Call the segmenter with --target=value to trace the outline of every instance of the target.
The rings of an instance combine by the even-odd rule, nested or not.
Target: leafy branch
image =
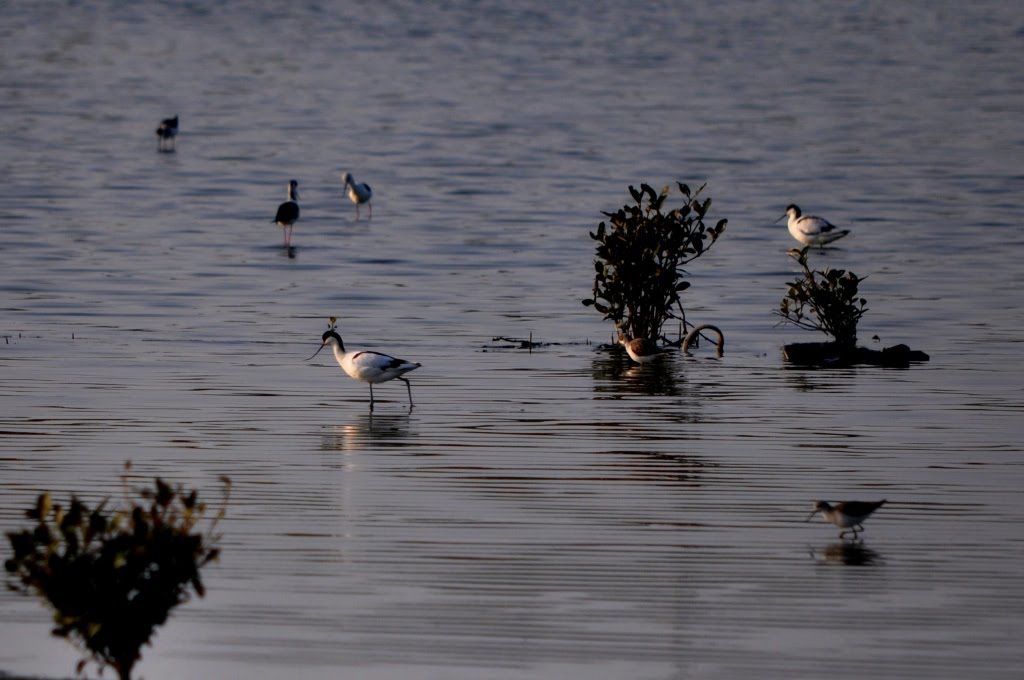
[[[52,608],[56,625],[52,635],[66,638],[86,652],[101,669],[110,665],[122,680],[129,680],[135,663],[141,658],[141,650],[173,608],[189,600],[189,585],[200,598],[206,593],[198,571],[219,556],[215,527],[226,511],[232,482],[223,476],[223,503],[204,534],[193,531],[207,510],[195,489],[187,492],[180,486],[172,486],[157,477],[152,486],[128,489],[129,461],[121,478],[126,491],[123,508],[111,511],[105,499],[94,509],[73,495],[67,507],[54,503],[49,493],[42,493],[25,515],[35,526],[7,534],[14,555],[4,563],[10,575],[9,590],[40,596]],[[79,674],[89,660],[87,656],[78,665]]]
[[[774,313],[782,318],[781,323],[789,323],[804,329],[820,331],[833,337],[838,344],[853,347],[856,343],[856,330],[859,321],[867,310],[865,299],[858,297],[858,286],[865,279],[845,270],[811,270],[807,261],[809,246],[799,250],[793,249],[788,253],[802,268],[802,276],[788,283],[789,290]]]
[[[677,208],[663,212],[670,188],[657,192],[649,185],[641,184],[639,191],[630,185],[629,192],[634,202],[614,212],[602,212],[608,219],[599,223],[597,231],[589,234],[597,243],[593,297],[582,301],[584,305],[592,306],[615,324],[616,330],[630,338],[663,339],[662,328],[668,319],[677,319],[687,326],[680,294],[690,287],[684,266],[703,254],[724,231],[727,222],[724,218],[711,227],[703,222],[711,205],[711,199],[698,200],[703,185],[693,193],[685,183],[677,184],[686,201]]]

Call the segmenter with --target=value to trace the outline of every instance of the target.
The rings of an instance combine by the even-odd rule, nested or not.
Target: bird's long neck
[[[336,360],[340,362],[343,358],[346,353],[343,342],[339,339],[336,339],[335,342],[331,343],[333,352]]]

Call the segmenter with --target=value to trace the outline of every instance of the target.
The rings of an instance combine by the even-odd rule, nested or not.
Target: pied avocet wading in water
[[[826,220],[816,216],[802,215],[800,208],[794,204],[790,204],[779,220],[788,216],[788,229],[790,234],[803,245],[822,247],[843,237],[850,233],[850,229],[840,229]]]
[[[374,404],[373,385],[395,379],[401,380],[407,387],[410,408],[413,406],[410,383],[403,375],[422,366],[420,364],[393,357],[389,355],[373,351],[346,351],[342,338],[336,331],[335,317],[332,317],[329,329],[323,333],[321,346],[308,360],[313,358],[325,347],[330,346],[338,363],[345,373],[354,379],[369,383],[371,400],[370,407],[372,411]]]

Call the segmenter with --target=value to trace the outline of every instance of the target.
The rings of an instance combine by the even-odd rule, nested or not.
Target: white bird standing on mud
[[[370,409],[374,407],[373,384],[398,379],[405,383],[407,387],[410,409],[413,406],[410,383],[403,375],[422,366],[420,363],[411,362],[373,351],[346,351],[341,336],[334,330],[333,325],[331,329],[323,333],[321,347],[308,360],[314,358],[325,346],[330,346],[340,367],[352,378],[369,383],[371,396]]]
[[[779,220],[788,216],[788,232],[803,245],[822,247],[843,237],[850,233],[850,229],[840,229],[826,220],[816,216],[803,216],[799,207],[791,203]]]
[[[351,201],[355,204],[357,213],[356,219],[359,220],[359,206],[364,203],[368,204],[369,215],[368,219],[372,219],[372,204],[370,203],[373,193],[371,187],[365,183],[356,182],[350,173],[346,172],[342,177],[347,194]]]

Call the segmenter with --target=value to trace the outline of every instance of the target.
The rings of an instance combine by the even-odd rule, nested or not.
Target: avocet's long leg
[[[411,387],[410,383],[407,379],[399,377],[398,379],[406,384],[408,393],[410,408],[414,406],[411,395]]]

